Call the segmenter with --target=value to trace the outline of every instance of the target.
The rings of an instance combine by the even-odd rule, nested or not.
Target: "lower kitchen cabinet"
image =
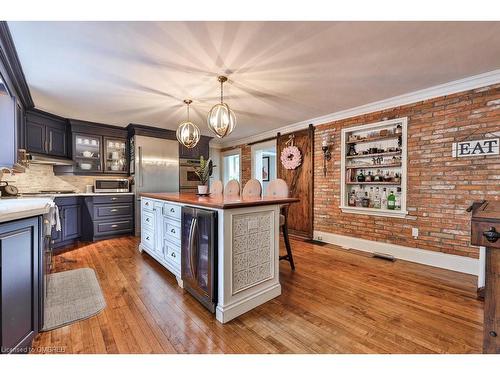
[[[111,194],[107,195],[89,196],[84,198],[82,217],[83,228],[82,237],[82,241],[91,241],[123,235],[132,234],[134,230],[134,223],[133,219],[134,211],[134,195],[114,195]]]
[[[59,215],[61,223],[61,231],[52,230],[52,248],[58,248],[70,244],[81,237],[82,229],[82,202],[81,197],[76,196],[72,197],[63,197],[55,198],[54,201],[59,209]]]
[[[41,217],[33,217],[0,224],[0,315],[1,353],[23,353],[28,352],[33,339],[39,330],[40,314],[40,280],[41,232]]]
[[[141,198],[141,243],[140,248],[145,251],[176,276],[177,280],[181,285],[181,250],[180,246],[181,232],[181,206],[154,199]]]

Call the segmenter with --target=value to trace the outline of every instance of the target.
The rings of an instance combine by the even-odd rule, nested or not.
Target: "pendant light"
[[[221,99],[220,103],[213,106],[209,113],[207,119],[209,128],[218,138],[222,138],[229,134],[233,131],[236,124],[236,119],[233,111],[229,107],[228,105],[223,102],[223,83],[227,81],[227,77],[223,76],[219,76],[218,80],[221,86]]]
[[[200,138],[200,132],[198,127],[194,123],[190,121],[189,110],[189,106],[192,102],[192,100],[187,99],[183,101],[187,106],[187,121],[182,122],[178,127],[176,134],[178,141],[183,145],[188,148],[192,148],[196,146]]]

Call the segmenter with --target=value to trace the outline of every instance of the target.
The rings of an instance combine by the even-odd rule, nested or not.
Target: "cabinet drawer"
[[[142,226],[143,226],[148,229],[153,230],[154,228],[154,214],[151,212],[146,211],[142,211],[141,216],[142,214]]]
[[[171,220],[164,220],[164,237],[175,243],[176,243],[180,242],[181,238],[181,233],[180,222],[175,221]]]
[[[74,196],[70,197],[58,197],[54,198],[54,202],[58,207],[69,205],[76,205],[80,203],[80,198],[77,196]]]
[[[131,216],[133,212],[132,208],[132,204],[127,205],[94,205],[94,219],[102,219],[117,216]]]
[[[165,241],[164,244],[164,253],[165,259],[179,267],[180,267],[181,263],[180,248],[176,246],[171,244],[167,241]]]
[[[141,206],[142,210],[153,211],[154,205],[154,201],[146,198],[141,198]]]
[[[181,219],[181,206],[176,205],[168,203],[167,202],[164,206],[164,214],[165,216],[179,220]]]
[[[105,235],[110,235],[118,233],[130,232],[133,226],[132,219],[127,219],[123,220],[119,220],[106,222],[94,222],[94,236]]]
[[[142,228],[141,239],[142,244],[149,249],[153,250],[154,248],[154,237],[153,232],[148,230],[144,228]]]
[[[133,197],[135,196],[131,194],[129,195],[115,195],[109,194],[111,195],[98,195],[93,197],[93,200],[94,204],[116,203],[124,203],[133,202]]]

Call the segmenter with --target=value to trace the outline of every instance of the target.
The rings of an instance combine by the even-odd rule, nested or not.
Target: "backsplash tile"
[[[5,181],[17,187],[20,193],[36,192],[42,190],[74,190],[77,192],[85,192],[86,185],[93,185],[94,179],[98,176],[55,176],[53,170],[53,165],[33,164],[28,167],[25,173],[16,173],[13,177],[5,173],[1,181]],[[106,178],[120,178],[118,177],[110,176],[106,176]]]

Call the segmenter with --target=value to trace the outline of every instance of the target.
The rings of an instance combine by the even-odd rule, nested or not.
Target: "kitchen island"
[[[218,321],[225,323],[281,294],[281,286],[279,280],[279,243],[280,205],[298,202],[297,198],[256,198],[251,199],[215,197],[200,197],[194,194],[178,193],[142,193],[141,198],[141,235],[140,250],[148,253],[175,275],[180,286],[185,288],[210,310],[215,312]]]

